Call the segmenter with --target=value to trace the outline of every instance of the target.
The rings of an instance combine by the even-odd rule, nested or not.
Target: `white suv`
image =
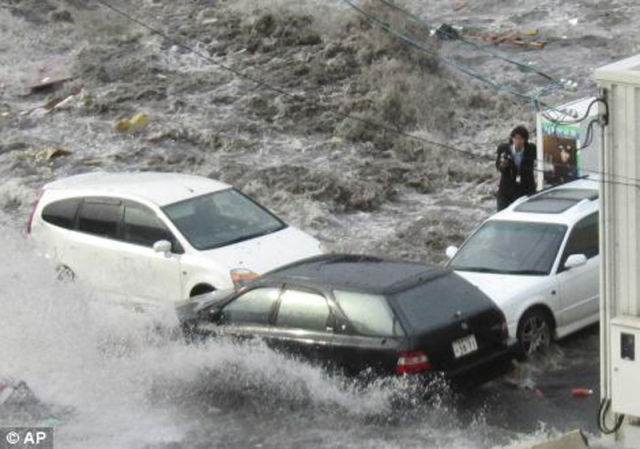
[[[523,353],[529,354],[547,346],[553,338],[560,338],[599,320],[598,182],[590,179],[582,179],[543,191],[530,197],[523,197],[506,209],[495,214],[479,226],[459,249],[452,247],[447,248],[447,254],[451,259],[447,265],[480,289],[497,303],[506,315],[510,336],[515,336]]]
[[[80,279],[121,299],[141,303],[174,303],[211,290],[232,288],[265,272],[297,260],[322,253],[320,241],[286,224],[266,209],[230,186],[207,178],[183,174],[143,172],[114,174],[94,173],[74,176],[53,182],[44,187],[29,222],[29,234],[66,275]]]

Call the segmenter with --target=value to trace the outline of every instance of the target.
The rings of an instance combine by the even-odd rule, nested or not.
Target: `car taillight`
[[[30,214],[27,225],[27,234],[31,233],[32,224],[37,206],[43,194],[44,190],[40,190],[38,193],[36,198],[33,204],[31,213]]]
[[[427,354],[421,351],[409,351],[400,353],[394,372],[397,374],[413,374],[431,370],[432,366],[428,358]]]
[[[509,336],[508,326],[506,320],[503,315],[500,322],[498,324],[497,322],[491,326],[491,333],[497,336],[502,340],[506,340]]]
[[[508,326],[506,321],[507,320],[503,318],[501,325],[501,337],[503,340],[508,338],[509,334],[508,333]]]

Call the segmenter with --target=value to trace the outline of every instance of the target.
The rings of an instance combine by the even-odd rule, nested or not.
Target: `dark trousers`
[[[497,211],[500,211],[504,209],[510,205],[515,199],[516,198],[506,197],[508,196],[498,194],[497,197]]]

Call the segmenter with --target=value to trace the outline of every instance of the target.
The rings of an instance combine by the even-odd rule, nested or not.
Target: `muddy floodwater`
[[[175,171],[213,177],[242,189],[290,223],[321,239],[330,250],[363,253],[442,265],[446,246],[460,244],[469,232],[494,211],[497,176],[492,161],[496,146],[517,123],[535,129],[536,103],[559,104],[597,93],[592,70],[640,51],[640,5],[634,0],[523,0],[397,1],[411,16],[380,0],[347,1],[113,0],[106,2],[129,18],[95,0],[4,0],[0,5],[0,217],[4,260],[0,272],[0,374],[25,380],[40,400],[39,406],[0,410],[0,425],[55,423],[57,448],[305,447],[376,448],[520,448],[575,428],[583,428],[593,447],[616,447],[601,438],[596,425],[599,382],[598,327],[593,327],[553,345],[549,354],[520,364],[514,372],[465,395],[440,386],[425,400],[418,386],[401,379],[385,379],[364,386],[326,373],[313,366],[276,354],[259,344],[242,348],[217,342],[196,346],[182,344],[170,331],[171,312],[160,310],[145,315],[112,305],[87,285],[56,282],[53,269],[25,240],[26,223],[40,187],[55,178],[92,171]],[[473,46],[435,31],[444,24]],[[594,390],[585,399],[570,396],[573,386]],[[141,112],[150,120],[145,126],[130,123]]]

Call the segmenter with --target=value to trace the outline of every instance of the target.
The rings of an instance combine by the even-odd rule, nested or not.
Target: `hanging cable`
[[[356,5],[350,0],[341,0],[372,23],[374,23],[403,41],[409,45],[434,56],[441,61],[470,76],[488,85],[498,92],[505,92],[531,102],[537,112],[542,111],[542,106],[548,110],[554,110],[562,115],[562,111],[556,110],[553,106],[540,102],[539,97],[543,94],[547,94],[553,90],[557,89],[564,86],[563,81],[557,82],[555,81],[539,88],[535,95],[519,92],[507,86],[492,81],[480,74],[467,67],[441,56],[437,53],[419,43],[395,29],[379,18],[369,13],[362,8]]]
[[[128,19],[151,32],[160,36],[173,44],[198,56],[216,66],[237,76],[252,82],[261,87],[287,97],[294,100],[301,101],[308,100],[308,98],[289,93],[288,91],[265,82],[255,77],[233,68],[220,62],[198,50],[179,41],[162,31],[143,22],[117,7],[104,0],[94,0],[99,4]],[[384,130],[407,138],[425,143],[449,150],[465,154],[472,157],[492,160],[493,156],[464,150],[436,141],[402,131],[388,125],[345,113],[317,101],[312,101],[318,106],[335,115],[345,118],[360,122],[371,127]]]
[[[611,404],[611,398],[603,398],[600,404],[598,415],[597,423],[599,428],[601,432],[608,435],[617,432],[620,428],[624,420],[625,414],[618,415],[615,419],[614,426],[611,428],[608,427],[606,423],[606,415],[608,411]]]
[[[408,44],[420,50],[433,56],[437,59],[448,65],[489,86],[499,92],[504,92],[529,101],[533,99],[526,94],[517,91],[507,86],[495,82],[488,79],[482,75],[465,66],[461,65],[454,61],[444,57],[427,47],[390,26],[390,25],[379,18],[369,13],[349,0],[341,0],[372,23],[377,25]]]
[[[606,125],[608,123],[608,119],[609,113],[607,100],[601,97],[597,97],[589,103],[585,113],[580,118],[576,118],[572,120],[563,120],[549,116],[546,112],[542,112],[543,117],[548,120],[556,124],[576,124],[580,123],[588,118],[592,107],[597,103],[602,103],[605,108],[605,112],[602,116],[604,121],[603,125]],[[568,111],[561,111],[564,115],[568,115]]]
[[[501,53],[496,51],[488,45],[482,45],[464,38],[458,34],[446,28],[438,28],[436,32],[443,34],[452,39],[459,41],[480,51],[521,68],[522,70],[534,73],[544,78],[558,86],[565,85],[546,73],[536,69],[525,63],[510,58]],[[382,3],[404,14],[416,22],[430,29],[436,29],[435,26],[427,22],[423,19],[415,14],[388,0],[377,0]]]
[[[537,112],[542,112],[544,107],[544,109],[554,111],[564,116],[565,112],[558,110],[554,107],[540,101],[539,97],[543,94],[547,94],[553,90],[564,86],[562,79],[559,84],[555,81],[542,87],[533,95],[526,93],[519,92],[507,86],[495,82],[488,79],[482,75],[465,66],[459,64],[442,56],[395,29],[379,18],[369,13],[349,0],[341,0],[368,20],[382,28],[386,31],[400,39],[409,45],[418,49],[435,57],[446,64],[488,85],[498,92],[504,92],[518,97],[531,103]]]
[[[311,100],[303,96],[292,94],[281,88],[274,86],[259,79],[222,63],[194,48],[181,42],[164,32],[143,22],[111,4],[105,0],[94,0],[99,4],[135,23],[151,32],[160,36],[173,44],[190,52],[200,57],[214,65],[237,76],[250,81],[263,88],[280,94],[288,98],[300,101],[309,100],[319,107],[337,116],[356,121],[376,129],[381,129],[397,135],[471,157],[488,161],[494,161],[495,157],[485,153],[478,153],[461,149],[451,145],[429,139],[396,129],[388,125],[348,114],[340,111],[317,100]],[[623,182],[618,182],[610,179],[602,182],[638,188],[640,185]],[[606,177],[616,178],[605,173],[594,171],[588,172]],[[540,168],[533,171],[544,172]]]

